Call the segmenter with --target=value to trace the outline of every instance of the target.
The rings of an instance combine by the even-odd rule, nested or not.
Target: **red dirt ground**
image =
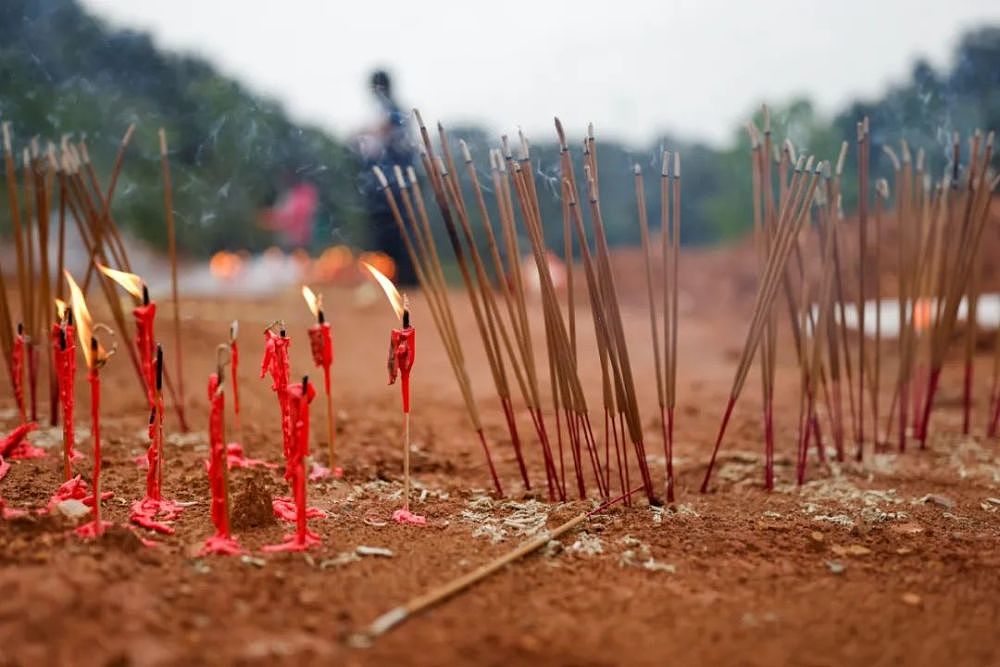
[[[504,500],[489,497],[487,471],[444,354],[418,293],[412,299],[419,348],[414,373],[415,510],[429,518],[426,528],[400,527],[386,519],[399,504],[401,465],[398,390],[385,385],[385,352],[392,315],[380,296],[364,305],[348,290],[327,290],[326,305],[336,336],[335,381],[344,482],[310,486],[311,503],[329,511],[329,518],[310,522],[324,543],[306,554],[262,555],[260,546],[278,541],[286,529],[252,507],[264,492],[285,493],[279,473],[233,471],[235,533],[254,556],[248,559],[195,556],[210,529],[208,498],[205,382],[231,319],[240,318],[245,444],[248,454],[277,461],[281,451],[276,402],[258,373],[264,324],[283,316],[293,339],[292,377],[312,371],[305,330],[312,320],[297,293],[255,302],[199,301],[185,304],[187,407],[194,431],[182,437],[171,415],[166,483],[169,497],[194,502],[157,549],[142,548],[134,534],[119,528],[98,542],[84,543],[66,535],[73,523],[61,517],[33,517],[0,523],[0,665],[385,664],[475,664],[1000,665],[1000,443],[958,436],[958,367],[948,373],[929,448],[899,456],[885,449],[864,466],[810,464],[809,481],[801,490],[792,485],[799,379],[789,352],[779,367],[779,488],[771,495],[763,491],[758,379],[751,373],[708,495],[697,493],[745,332],[753,277],[733,279],[733,250],[684,255],[677,436],[678,504],[666,508],[618,507],[441,606],[363,646],[355,635],[385,611],[516,546],[533,534],[592,506],[589,500],[549,506],[541,493],[521,490],[510,445],[464,295],[453,295],[476,393],[508,494]],[[142,495],[144,475],[131,460],[145,448],[146,409],[125,354],[111,359],[104,380],[105,487],[117,495],[104,506],[114,522],[126,522],[129,502]],[[663,465],[642,282],[623,286],[625,315],[642,403],[649,460],[659,486]],[[42,506],[60,479],[59,460],[53,457],[15,463],[0,490],[14,507]],[[540,457],[525,414],[519,421],[535,484],[544,484]],[[85,384],[77,386],[81,450],[88,455],[80,471],[90,476]],[[599,415],[599,368],[581,363],[596,426]],[[17,422],[7,387],[0,399],[0,428],[9,429]],[[322,454],[323,402],[314,402],[314,452]],[[984,351],[978,365],[978,396],[984,397],[990,360]],[[390,549],[393,557],[355,554],[361,545]],[[594,358],[591,337],[582,333],[581,359]],[[535,313],[536,350],[544,345],[540,311]],[[589,313],[579,312],[579,331],[590,334]],[[36,441],[59,446],[43,429]],[[974,426],[982,431],[983,400]]]

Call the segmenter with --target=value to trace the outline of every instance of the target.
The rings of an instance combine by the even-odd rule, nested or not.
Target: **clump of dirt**
[[[234,529],[239,530],[269,526],[275,523],[272,505],[272,496],[261,474],[257,473],[246,478],[242,489],[232,496],[232,511],[231,522]]]

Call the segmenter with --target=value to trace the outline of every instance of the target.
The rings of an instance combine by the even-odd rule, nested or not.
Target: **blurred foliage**
[[[105,179],[120,138],[129,122],[138,124],[115,200],[115,219],[139,236],[161,247],[165,242],[156,128],[166,127],[170,140],[179,244],[189,254],[204,254],[223,248],[260,249],[270,243],[270,234],[256,224],[260,208],[271,204],[289,184],[306,178],[320,191],[320,220],[314,239],[320,247],[337,241],[363,247],[370,245],[356,159],[343,143],[320,130],[293,123],[276,102],[256,96],[200,59],[160,52],[146,34],[111,29],[81,9],[74,0],[5,0],[0,7],[0,73],[5,77],[0,119],[10,121],[21,144],[36,134],[57,141],[64,132],[87,139],[94,160]],[[951,70],[939,72],[925,62],[916,63],[907,79],[893,86],[880,99],[856,101],[830,119],[819,115],[808,100],[798,99],[771,109],[775,139],[791,138],[798,150],[835,162],[842,139],[852,142],[844,177],[845,208],[852,211],[856,196],[854,151],[855,123],[867,114],[872,124],[874,175],[888,175],[890,167],[881,146],[903,140],[925,149],[934,174],[947,169],[946,147],[951,133],[1000,127],[1000,28],[982,28],[961,38]],[[659,227],[660,149],[682,153],[684,243],[703,244],[736,238],[750,228],[749,140],[745,128],[737,128],[726,146],[718,148],[663,136],[641,150],[601,140],[598,126],[601,207],[611,244],[638,244],[637,207],[632,172],[636,163],[643,168],[650,225]],[[551,137],[533,137],[532,159],[548,240],[554,248],[563,248],[558,147]],[[451,139],[465,138],[470,147],[496,223],[487,151],[499,141],[477,127],[449,127]],[[582,181],[579,128],[567,128],[578,177]],[[461,164],[467,206],[478,226],[477,206]],[[762,126],[759,109],[746,114]],[[6,229],[6,201],[0,217]]]
[[[22,145],[36,135],[58,142],[63,133],[86,139],[95,165],[106,181],[121,137],[130,123],[137,124],[112,209],[118,223],[161,248],[166,237],[157,129],[164,126],[168,134],[179,245],[188,253],[203,254],[224,248],[261,247],[270,243],[270,233],[258,226],[259,209],[272,203],[288,183],[305,178],[315,183],[321,194],[318,236],[359,236],[365,222],[355,183],[356,161],[343,145],[322,131],[292,123],[278,104],[254,95],[200,59],[160,52],[146,34],[110,29],[82,10],[74,0],[5,0],[0,5],[0,70],[5,84],[0,102],[0,119],[11,122],[16,142]],[[4,189],[1,218],[7,226],[7,203]]]

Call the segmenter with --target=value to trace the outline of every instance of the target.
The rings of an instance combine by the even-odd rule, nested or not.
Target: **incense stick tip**
[[[459,142],[460,149],[462,153],[464,161],[468,164],[472,162],[471,153],[467,144],[464,139],[460,139]]]
[[[10,130],[10,122],[5,120],[2,124],[2,128],[4,147],[5,152],[9,155],[12,151],[12,146]]]
[[[165,157],[168,153],[167,141],[165,129],[161,127],[158,131],[160,151],[161,156]]]
[[[407,185],[402,168],[397,163],[393,167],[394,174],[399,188],[404,189],[408,186]]]
[[[673,176],[676,180],[681,178],[681,154],[678,152],[674,152]]]
[[[379,183],[381,188],[384,189],[388,187],[388,181],[384,173],[380,167],[376,165],[372,168],[375,176]]]
[[[419,128],[424,129],[425,127],[421,114],[417,108],[413,108],[412,113],[416,120]]]
[[[667,150],[663,150],[661,158],[661,177],[669,177],[669,169],[671,158],[671,153]]]

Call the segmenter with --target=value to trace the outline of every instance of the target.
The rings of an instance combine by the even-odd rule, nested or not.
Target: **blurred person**
[[[393,96],[391,79],[385,70],[375,70],[370,77],[370,89],[376,103],[378,118],[372,126],[359,133],[356,138],[356,147],[363,166],[361,177],[362,188],[372,228],[372,238],[376,248],[393,258],[396,268],[395,281],[401,285],[416,285],[415,273],[384,194],[373,174],[372,168],[378,165],[387,177],[399,201],[398,187],[393,172],[396,165],[404,170],[413,164],[415,150],[408,126],[409,115],[403,112]]]
[[[293,185],[283,193],[274,206],[262,212],[261,226],[276,233],[279,245],[286,250],[292,250],[302,248],[308,249],[312,238],[319,197],[317,189],[312,183],[304,181]]]

